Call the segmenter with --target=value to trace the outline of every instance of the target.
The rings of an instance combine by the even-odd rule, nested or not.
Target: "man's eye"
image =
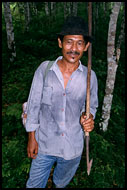
[[[83,42],[78,42],[78,45],[83,45]]]
[[[73,42],[71,41],[67,41],[68,44],[71,44]]]

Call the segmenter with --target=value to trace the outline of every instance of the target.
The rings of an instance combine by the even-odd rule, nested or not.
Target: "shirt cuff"
[[[27,132],[31,132],[37,130],[35,129],[39,128],[40,124],[34,124],[26,123],[25,128]]]

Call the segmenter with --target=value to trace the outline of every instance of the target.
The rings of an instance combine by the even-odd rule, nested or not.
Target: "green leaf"
[[[9,116],[14,116],[18,119],[22,118],[21,117],[22,111],[22,104],[14,103],[16,104],[9,105],[6,111],[6,115]]]

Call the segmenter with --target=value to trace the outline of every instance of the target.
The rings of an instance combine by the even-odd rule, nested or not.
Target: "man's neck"
[[[71,72],[71,73],[75,71],[79,66],[79,62],[72,63],[68,62],[63,58],[62,59],[58,61],[58,66],[65,72]]]

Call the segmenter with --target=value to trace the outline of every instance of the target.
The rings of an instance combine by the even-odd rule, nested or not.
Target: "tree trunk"
[[[55,20],[56,16],[56,2],[50,2],[50,15],[52,19],[52,21]]]
[[[64,19],[66,19],[66,17],[72,15],[73,16],[77,16],[77,12],[78,2],[64,2]]]
[[[10,61],[13,62],[16,57],[16,50],[14,36],[13,25],[12,21],[12,17],[10,7],[10,2],[3,2],[4,8],[4,14],[6,26],[7,38],[7,42],[10,55]]]
[[[48,17],[50,15],[49,11],[49,7],[48,2],[45,2],[45,12]]]
[[[73,8],[72,12],[73,16],[77,16],[77,12],[78,2],[73,2]]]
[[[106,131],[108,126],[108,123],[110,118],[110,114],[112,102],[113,96],[114,85],[115,81],[117,68],[118,66],[118,62],[116,58],[116,56],[114,56],[115,44],[115,40],[116,28],[118,16],[121,4],[121,2],[114,2],[114,4],[110,18],[108,34],[107,49],[107,60],[108,64],[107,75],[106,85],[105,94],[103,102],[102,111],[102,116],[101,120],[102,120],[99,125],[102,127],[103,131]]]
[[[67,3],[69,2],[64,2],[64,19],[66,19],[68,15],[68,10]]]
[[[68,15],[71,15],[72,6],[72,2],[68,2]]]
[[[25,18],[25,28],[28,33],[29,30],[29,24],[31,19],[30,16],[30,9],[29,2],[24,2],[24,6]]]
[[[50,10],[51,16],[53,14],[54,10],[54,2],[50,2],[51,12]]]

